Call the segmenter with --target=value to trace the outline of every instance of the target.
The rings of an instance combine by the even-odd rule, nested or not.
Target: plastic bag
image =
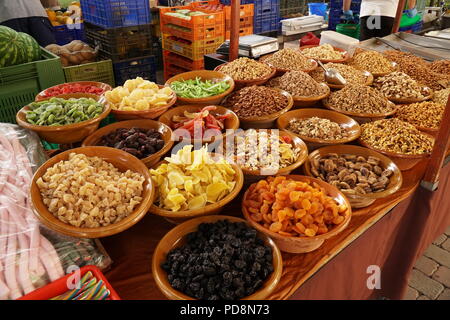
[[[308,32],[307,34],[300,39],[300,48],[301,46],[312,45],[319,45],[320,41],[320,39],[311,32]]]
[[[39,224],[31,209],[31,202],[29,194],[29,188],[33,173],[47,158],[37,135],[16,125],[0,123],[0,299],[16,299],[42,286],[63,276],[70,265],[83,266],[87,264],[97,265],[103,270],[111,264],[109,256],[100,252],[92,240],[78,239],[64,236],[45,228]]]

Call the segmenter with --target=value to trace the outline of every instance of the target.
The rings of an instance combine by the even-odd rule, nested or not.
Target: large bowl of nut
[[[351,117],[360,123],[363,123],[382,119],[395,114],[397,110],[395,104],[387,99],[384,95],[374,88],[365,85],[355,84],[349,84],[342,89],[331,93],[330,96],[323,100],[323,103],[325,107],[331,110],[342,113]]]
[[[411,124],[403,121],[397,118],[390,118],[367,123],[361,125],[361,135],[358,142],[363,146],[376,151],[392,159],[399,168],[403,171],[411,169],[421,161],[427,158],[431,154],[434,144],[434,137],[417,129]]]
[[[443,114],[445,109],[445,105],[429,101],[425,101],[423,102],[415,103],[397,106],[397,112],[395,116],[396,117],[413,125],[419,130],[426,133],[430,134],[434,136],[437,135],[442,119]]]
[[[360,135],[360,126],[355,120],[345,115],[332,111],[321,109],[307,108],[290,111],[284,114],[277,119],[277,127],[282,130],[286,130],[299,137],[305,142],[309,150],[313,150],[323,146],[343,144],[356,140]]]
[[[368,71],[376,78],[383,76],[398,70],[398,64],[389,60],[380,53],[376,51],[368,50],[357,48],[354,53],[352,58],[349,60],[348,64],[359,70],[364,70]]]
[[[272,78],[267,84],[267,86],[277,88],[286,91],[292,95],[294,102],[294,106],[303,108],[318,105],[322,99],[326,98],[330,95],[331,89],[324,83],[316,82],[308,73],[300,71],[289,71],[280,77]]]
[[[242,129],[252,128],[256,129],[265,128],[272,128],[274,125],[277,118],[289,110],[293,107],[293,97],[286,91],[274,88],[270,88],[265,86],[253,86],[249,87],[246,87],[234,92],[228,96],[222,101],[221,105],[230,109],[238,116]]]
[[[246,57],[242,57],[228,63],[222,64],[216,67],[213,71],[219,71],[229,76],[234,80],[235,86],[235,90],[248,86],[257,85],[261,85],[265,83],[274,76],[276,72],[275,68],[268,65]]]
[[[321,45],[309,45],[301,46],[300,49],[302,54],[309,58],[321,61],[323,63],[327,63],[331,62],[336,63],[343,63],[348,61],[351,57],[349,53],[343,49],[333,46],[329,44],[325,44]]]
[[[347,83],[345,85],[341,85],[329,83],[325,81],[325,72],[323,68],[318,68],[309,74],[318,82],[324,82],[332,89],[341,89],[350,84],[355,84],[366,85],[368,86],[372,84],[374,79],[373,75],[367,71],[359,70],[349,65],[342,64],[336,63],[328,63],[324,65],[326,69],[334,69],[341,74]]]
[[[31,198],[33,210],[39,221],[51,229],[66,235],[83,238],[96,238],[109,236],[123,231],[131,227],[145,216],[153,202],[155,192],[148,169],[144,163],[129,153],[118,149],[98,146],[88,146],[65,151],[49,159],[34,174],[31,184]]]
[[[226,158],[235,163],[240,167],[244,175],[245,183],[252,183],[271,175],[288,175],[294,170],[300,167],[305,161],[308,154],[308,150],[306,145],[300,138],[289,132],[283,130],[271,129],[249,129],[245,131],[240,131],[233,135],[227,137],[224,143],[220,145],[218,150],[227,156]]]
[[[379,91],[391,101],[397,104],[408,104],[430,100],[433,96],[433,91],[431,88],[423,86],[406,74],[402,72],[394,72],[385,76],[377,78],[374,85]]]
[[[396,164],[389,158],[373,150],[359,146],[349,145],[341,145],[339,146],[329,146],[317,149],[309,155],[304,167],[305,173],[310,176],[320,179],[327,182],[336,187],[345,194],[353,208],[362,208],[371,205],[375,200],[384,198],[399,190],[402,184],[402,175],[400,170]]]
[[[288,48],[284,48],[274,53],[263,56],[258,61],[263,62],[277,69],[276,76],[280,76],[289,71],[296,71],[311,72],[318,67],[318,63],[313,59],[308,58],[303,55],[300,50],[296,49]]]
[[[281,251],[292,253],[304,253],[316,250],[328,239],[343,231],[349,224],[352,214],[351,206],[344,194],[335,187],[319,179],[298,175],[288,175],[286,176],[269,177],[265,180],[260,180],[249,187],[244,195],[242,202],[242,210],[245,218],[255,229],[266,234],[275,241]]]

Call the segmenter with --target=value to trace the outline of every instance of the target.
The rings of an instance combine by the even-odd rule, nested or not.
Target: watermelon
[[[5,67],[25,63],[34,61],[40,59],[41,50],[39,45],[35,39],[26,33],[18,32],[6,26],[0,26],[0,67]]]

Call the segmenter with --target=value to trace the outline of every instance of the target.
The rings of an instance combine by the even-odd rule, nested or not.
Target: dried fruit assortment
[[[123,150],[135,156],[140,159],[145,158],[157,152],[162,149],[165,143],[160,132],[154,129],[132,128],[121,128],[111,132],[107,135],[103,136],[98,144]]]
[[[49,98],[57,95],[77,93],[87,93],[101,96],[105,91],[103,88],[94,85],[79,83],[65,83],[48,89],[44,91],[41,97],[45,98]]]
[[[425,102],[411,104],[399,106],[396,117],[402,120],[417,126],[426,128],[437,129],[439,128],[441,121],[445,108],[443,104],[434,103],[434,102],[425,101]]]
[[[229,95],[224,103],[224,106],[234,111],[238,116],[243,118],[254,117],[258,117],[275,113],[282,110],[288,106],[288,98],[278,90],[263,86],[249,86],[241,89]]]
[[[186,145],[175,154],[165,158],[167,163],[163,163],[154,169],[150,169],[150,173],[157,189],[155,204],[163,209],[175,212],[183,210],[199,209],[209,204],[218,202],[228,195],[235,188],[236,182],[236,173],[232,166],[224,159],[214,159],[207,151],[206,147],[192,151],[193,145]]]
[[[311,138],[327,140],[338,140],[343,139],[349,136],[349,134],[344,127],[340,126],[339,124],[328,119],[316,117],[312,117],[310,118],[299,119],[295,119],[290,120],[287,130],[292,132],[301,136],[305,136]]]
[[[394,112],[396,109],[395,105],[389,101],[386,97],[377,90],[371,87],[358,84],[350,84],[338,91],[332,92],[325,102],[335,108],[346,112],[377,115],[378,114],[384,114]]]
[[[250,214],[250,218],[257,222],[269,230],[283,236],[296,237],[310,237],[327,233],[337,226],[343,223],[348,212],[349,208],[344,204],[339,204],[332,198],[315,182],[309,183],[290,179],[283,176],[270,177],[266,180],[262,180],[250,186],[246,197],[242,202]]]
[[[281,89],[286,91],[293,96],[300,97],[313,97],[322,95],[327,93],[328,89],[313,79],[308,73],[301,71],[289,71],[280,77],[274,78],[268,82],[268,86]]]
[[[264,243],[258,236],[257,231],[249,227],[245,223],[223,220],[213,223],[203,223],[198,226],[198,230],[187,235],[187,243],[170,251],[167,255],[165,262],[160,266],[168,273],[168,281],[173,288],[180,291],[193,298],[209,300],[235,300],[243,298],[252,294],[260,288],[268,277],[273,271],[273,257],[272,248]]]
[[[260,130],[250,129],[240,134],[234,136],[234,141],[230,142],[226,141],[226,151],[227,157],[234,158],[240,167],[249,170],[256,170],[265,169],[272,174],[276,174],[279,169],[289,166],[296,162],[300,154],[300,149],[294,145],[291,138],[285,134],[281,133],[277,130]]]
[[[350,154],[345,154],[339,155],[335,153],[331,153],[321,158],[314,158],[311,163],[311,171],[313,176],[325,181],[336,187],[347,195],[353,195],[357,194],[362,195],[370,193],[385,191],[389,184],[393,171],[389,169],[383,168],[379,158],[371,156],[367,157]]]
[[[360,139],[374,148],[385,151],[402,154],[422,154],[431,152],[434,144],[434,139],[431,137],[422,133],[412,125],[397,118],[392,118],[390,119],[384,119],[366,123],[361,126],[361,135]]]

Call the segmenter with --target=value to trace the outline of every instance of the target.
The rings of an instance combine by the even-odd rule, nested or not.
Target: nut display
[[[102,137],[98,145],[106,146],[120,149],[127,152],[140,159],[147,157],[161,150],[164,146],[164,141],[160,132],[154,129],[130,128],[120,128],[113,131]]]
[[[247,196],[243,199],[243,204],[249,212],[251,219],[259,223],[269,230],[283,236],[294,237],[311,237],[329,232],[338,225],[343,224],[348,208],[344,204],[340,205],[323,190],[316,182],[310,183],[292,180],[283,176],[270,177],[266,180],[262,180],[250,186]]]
[[[411,104],[399,106],[398,111],[397,109],[396,117],[411,124],[416,126],[434,129],[438,129],[440,125],[441,121],[445,108],[443,104],[439,104],[434,102],[425,101],[425,102]]]
[[[235,80],[252,80],[264,78],[271,74],[272,70],[268,65],[245,57],[241,57],[221,67],[219,71],[224,73],[230,76]]]
[[[434,144],[434,139],[429,136],[422,133],[412,125],[397,118],[392,118],[390,119],[384,119],[366,123],[361,126],[361,135],[360,139],[369,145],[376,149],[400,154],[408,154],[413,155],[426,154],[431,152]]]
[[[450,75],[450,60],[435,60],[437,61],[433,61],[430,65],[430,69],[435,72],[442,74]]]
[[[390,60],[396,62],[399,66],[399,70],[407,74],[412,78],[421,84],[429,87],[434,90],[439,90],[450,86],[450,76],[445,74],[440,73],[433,71],[428,62],[421,58],[414,55],[410,53],[393,50],[384,51],[384,55]]]
[[[434,92],[433,98],[433,102],[445,105],[447,104],[448,98],[450,94],[450,88],[446,88],[448,89],[444,89]]]
[[[278,132],[278,130],[260,130],[250,129],[241,134],[235,135],[232,144],[227,140],[226,149],[227,158],[234,158],[239,166],[248,170],[258,170],[263,169],[268,170],[274,174],[280,169],[288,166],[296,162],[300,154],[300,149],[296,147],[292,143],[292,139],[288,136]]]
[[[313,176],[325,181],[336,187],[347,195],[353,195],[357,194],[362,195],[370,193],[379,192],[386,190],[393,172],[392,170],[383,168],[379,158],[372,156],[367,157],[350,154],[339,155],[335,153],[331,153],[319,159],[316,158],[311,161],[311,171]]]
[[[347,82],[349,84],[355,83],[358,84],[366,84],[367,80],[366,74],[362,71],[355,68],[351,66],[337,63],[328,63],[324,65],[327,70],[332,68],[337,70]],[[309,74],[318,82],[325,82],[325,77],[323,68],[318,68]]]
[[[317,139],[330,140],[338,140],[346,138],[349,135],[347,131],[337,123],[327,119],[316,117],[310,117],[312,118],[299,119],[295,119],[290,120],[287,130],[299,135]]]
[[[300,50],[289,48],[284,48],[267,57],[268,58],[262,58],[264,62],[269,64],[276,68],[281,69],[293,70],[300,71],[309,70],[314,66],[311,60],[303,55]]]
[[[266,279],[273,271],[273,261],[272,248],[264,243],[258,236],[256,230],[249,227],[244,223],[238,222],[234,223],[227,220],[223,220],[213,223],[203,223],[198,226],[198,230],[189,234],[186,243],[179,247],[168,252],[165,262],[161,266],[168,274],[167,278],[172,287],[194,298],[208,300],[236,300],[252,294],[261,287]]]
[[[338,91],[332,92],[326,101],[326,103],[342,111],[365,114],[373,114],[373,115],[390,113],[395,111],[395,105],[389,101],[386,97],[377,90],[371,87],[358,84],[350,84]]]
[[[387,73],[395,71],[395,69],[390,60],[389,60],[380,53],[375,51],[364,50],[354,55],[350,65],[360,70],[365,70],[370,72],[374,74]]]
[[[394,72],[379,78],[374,82],[375,87],[385,96],[388,98],[394,98],[398,99],[401,98],[422,99],[426,97],[429,93],[416,81],[406,74],[402,72]]]
[[[224,104],[224,106],[233,110],[238,116],[243,118],[264,116],[272,114],[282,110],[288,106],[288,98],[277,90],[275,89],[263,86],[251,86],[240,89],[228,96]]]
[[[302,54],[309,58],[315,59],[330,60],[339,60],[344,58],[345,53],[334,49],[330,44],[325,44],[314,47],[306,48],[301,50]]]
[[[290,71],[279,77],[270,80],[267,85],[271,87],[278,88],[286,91],[294,96],[303,97],[313,97],[322,95],[327,93],[327,87],[322,86],[311,77],[308,73],[301,71]]]
[[[121,172],[111,164],[98,157],[88,157],[83,154],[70,153],[68,160],[58,162],[47,170],[36,182],[42,196],[43,202],[54,216],[63,222],[80,228],[92,228],[111,225],[120,221],[129,215],[142,200],[144,177],[137,173],[131,171]]]

